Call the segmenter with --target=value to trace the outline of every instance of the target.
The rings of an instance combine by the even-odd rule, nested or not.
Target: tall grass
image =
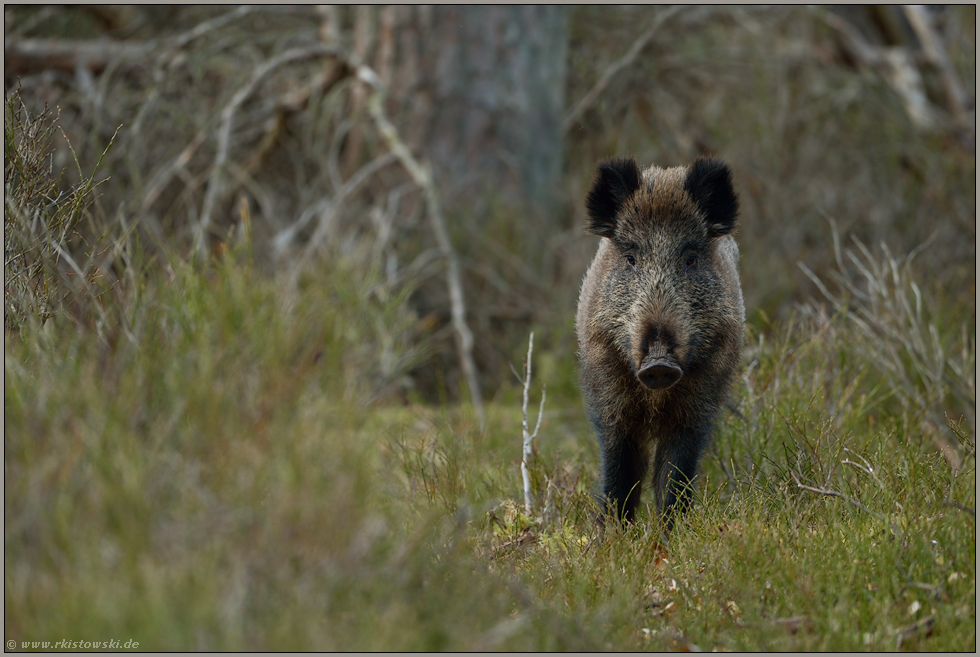
[[[531,518],[522,511],[520,402],[517,389],[491,406],[485,432],[467,407],[372,404],[378,320],[400,317],[399,302],[379,303],[372,280],[339,259],[296,277],[269,278],[251,268],[241,247],[203,267],[173,261],[125,296],[115,340],[105,342],[63,314],[50,319],[45,330],[5,337],[5,637],[16,640],[137,639],[145,649],[504,650],[772,649],[789,650],[975,649],[975,439],[968,425],[951,417],[950,428],[963,446],[958,470],[921,433],[921,412],[905,405],[844,313],[775,327],[751,337],[750,363],[699,480],[698,502],[664,544],[648,510],[631,529],[599,531],[590,518],[596,451],[577,404],[546,407],[533,474],[541,509]],[[943,340],[957,329],[937,327]]]
[[[453,546],[455,527],[429,512],[422,524],[404,523],[397,513],[385,513],[383,501],[391,484],[379,470],[381,437],[368,428],[364,405],[372,380],[362,372],[374,358],[363,350],[380,309],[363,302],[365,289],[338,266],[314,272],[290,294],[284,282],[265,280],[230,257],[204,272],[176,262],[168,274],[147,280],[139,302],[129,309],[118,341],[107,347],[55,317],[53,328],[5,344],[6,632],[9,638],[126,637],[160,649],[330,649],[437,648],[441,645],[474,645],[481,623],[493,623],[493,611],[506,618],[507,588],[481,582],[479,562]],[[456,603],[473,592],[482,592],[469,610]]]

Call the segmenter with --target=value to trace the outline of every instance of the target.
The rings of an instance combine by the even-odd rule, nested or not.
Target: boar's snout
[[[683,371],[674,359],[669,357],[664,357],[648,359],[637,373],[637,378],[647,388],[656,390],[669,388],[677,382],[683,376]]]
[[[678,343],[676,327],[669,322],[654,321],[650,323],[646,328],[641,350],[638,356],[639,364],[636,373],[638,379],[647,389],[658,390],[669,388],[682,378],[683,370],[678,359],[677,349]]]

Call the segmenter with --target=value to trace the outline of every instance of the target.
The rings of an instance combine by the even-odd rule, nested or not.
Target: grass
[[[340,259],[297,278],[271,279],[250,267],[244,249],[233,249],[206,267],[172,262],[119,301],[117,330],[103,340],[62,314],[5,339],[5,637],[19,641],[136,639],[144,649],[493,650],[813,650],[975,650],[975,442],[965,423],[950,422],[949,432],[962,451],[957,473],[921,429],[921,413],[882,381],[841,313],[822,326],[804,319],[751,336],[747,371],[705,464],[695,505],[664,546],[649,511],[630,529],[599,531],[590,519],[596,451],[574,396],[549,395],[533,470],[542,508],[531,518],[522,511],[520,409],[517,386],[491,405],[483,432],[467,406],[368,403],[376,386],[378,320],[398,325],[398,299],[385,306],[370,294],[371,285]]]

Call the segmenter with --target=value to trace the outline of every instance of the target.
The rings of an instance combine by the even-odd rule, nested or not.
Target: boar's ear
[[[730,233],[734,227],[738,208],[738,198],[732,183],[732,173],[728,165],[717,158],[697,158],[690,166],[685,184],[685,188],[704,214],[708,225],[709,235],[713,237]]]
[[[616,216],[625,202],[640,186],[640,170],[633,158],[602,160],[597,165],[596,173],[586,201],[589,217],[586,227],[586,232],[609,238],[613,236],[616,225]]]

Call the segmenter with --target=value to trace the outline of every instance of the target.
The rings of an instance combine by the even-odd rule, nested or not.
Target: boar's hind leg
[[[665,521],[667,531],[671,531],[676,513],[683,513],[690,504],[699,458],[706,442],[705,437],[698,432],[688,430],[682,433],[660,441],[657,447],[654,459],[653,485],[657,506]]]
[[[610,506],[609,511],[614,509],[617,517],[622,520],[632,522],[640,499],[642,483],[646,472],[648,460],[646,451],[630,436],[614,429],[606,432],[600,432],[601,468],[601,502]]]

